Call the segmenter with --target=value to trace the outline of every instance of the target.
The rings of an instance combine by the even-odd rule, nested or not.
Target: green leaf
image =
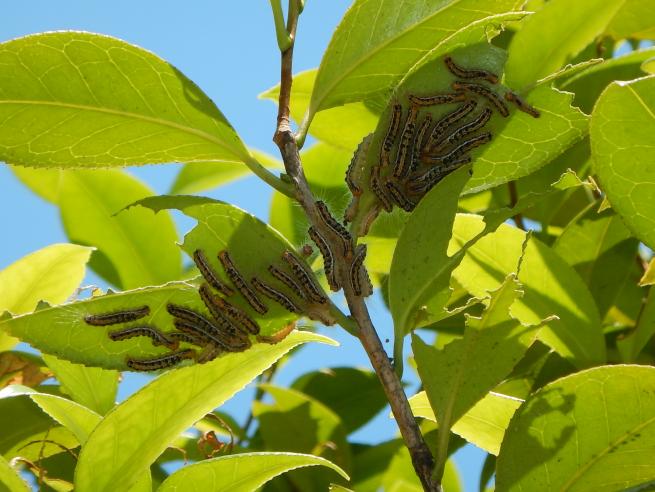
[[[4,398],[22,396],[27,396],[52,418],[69,430],[75,435],[80,444],[84,444],[93,430],[101,419],[100,415],[81,405],[56,395],[40,393],[32,389],[19,385],[13,385],[7,387],[0,391],[0,398]]]
[[[534,89],[526,98],[529,103],[539,109],[541,116],[536,119],[520,111],[515,111],[506,123],[494,135],[494,139],[483,148],[473,165],[473,175],[466,188],[466,193],[474,193],[528,175],[546,165],[585,136],[588,130],[588,117],[576,108],[571,107],[572,96],[545,86]]]
[[[375,128],[379,115],[363,103],[358,102],[336,107],[323,111],[316,115],[311,125],[310,134],[322,141],[338,148],[352,153],[364,137]],[[294,75],[291,96],[290,112],[295,121],[300,123],[309,106],[310,101],[318,69],[312,69]],[[277,104],[279,99],[279,84],[258,95],[263,99],[270,99]]]
[[[10,492],[29,492],[30,490],[28,485],[20,476],[17,471],[11,467],[7,460],[0,456],[0,490]]]
[[[637,253],[638,242],[633,239],[619,217],[610,210],[598,213],[596,204],[592,204],[566,227],[553,246],[553,250],[563,258],[569,265],[573,266],[587,285],[595,300],[602,320],[612,305],[621,287],[627,278]]]
[[[639,282],[639,286],[647,286],[655,284],[655,258],[653,258],[648,264],[647,268]]]
[[[99,254],[92,257],[91,266],[101,275],[118,287],[126,289],[159,284],[179,279],[181,275],[181,255],[177,244],[177,234],[173,220],[167,212],[154,216],[150,211],[137,209],[117,213],[128,204],[152,194],[151,190],[140,181],[121,170],[89,170],[63,172],[58,203],[66,233],[74,242],[96,246]]]
[[[339,416],[347,432],[351,433],[365,424],[386,406],[388,402],[377,377],[375,373],[351,367],[337,367],[324,369],[302,375],[293,383],[291,387],[315,399],[331,409]]]
[[[493,455],[498,455],[503,437],[513,415],[524,400],[494,392],[490,392],[480,400],[458,420],[452,426],[451,431],[475,445]],[[410,405],[415,416],[425,418],[437,422],[436,418],[428,400],[426,392],[422,391],[409,399]]]
[[[3,422],[20,423],[20,425],[4,425],[3,430],[0,434],[0,453],[4,458],[9,459],[19,456],[31,460],[37,460],[41,457],[48,457],[62,452],[62,446],[69,449],[73,449],[79,445],[79,441],[73,433],[67,429],[57,425],[55,421],[43,412],[36,403],[26,397],[13,397],[12,391],[6,388],[0,391],[0,412]],[[43,442],[47,439],[51,442]]]
[[[606,33],[615,39],[620,40],[628,38],[634,39],[651,40],[655,37],[655,24],[652,18],[652,14],[655,10],[655,0],[626,0],[623,6],[606,29]]]
[[[234,159],[243,161],[251,159],[247,150],[223,115],[201,90],[174,67],[147,51],[114,38],[83,32],[62,31],[27,36],[0,44],[0,122],[0,159],[15,164],[39,167],[95,167]]]
[[[526,326],[512,316],[512,307],[522,295],[521,287],[514,274],[510,274],[498,289],[490,293],[487,307],[480,318],[468,317],[463,338],[450,342],[441,350],[426,344],[417,336],[413,336],[413,349],[419,374],[431,406],[439,422],[435,470],[441,470],[445,462],[451,427],[493,388],[505,378],[523,356],[535,339],[541,320],[533,326]]]
[[[617,340],[617,347],[624,361],[630,363],[636,361],[638,356],[655,334],[655,289],[650,288],[648,296],[643,305],[637,319],[637,323],[633,330],[626,336]]]
[[[646,49],[634,51],[622,56],[606,60],[602,63],[589,68],[562,82],[561,89],[575,93],[574,104],[579,107],[586,113],[591,113],[596,101],[607,85],[616,80],[631,80],[643,76],[644,72],[642,68],[643,61],[655,56],[655,48],[651,47]]]
[[[620,491],[655,479],[655,368],[642,366],[603,366],[583,371],[552,382],[538,391],[519,408],[509,427],[497,461],[496,490],[500,492],[518,490],[587,490]]]
[[[277,231],[254,216],[230,204],[200,197],[168,196],[159,196],[139,201],[138,205],[156,210],[167,208],[179,209],[186,215],[197,220],[198,224],[190,232],[185,235],[182,249],[191,256],[198,249],[203,250],[212,268],[224,282],[229,283],[217,256],[218,252],[225,249],[229,251],[230,256],[244,278],[249,280],[256,276],[267,281],[274,281],[267,268],[272,264],[278,264],[284,269],[288,268],[282,260],[282,255],[285,250],[294,250],[293,245]],[[269,311],[264,315],[251,313],[260,325],[262,335],[271,335],[297,319],[298,315],[286,310],[278,304],[264,298],[262,299],[269,307]],[[253,311],[243,298],[236,298],[233,302],[249,312]]]
[[[75,479],[76,491],[97,491],[125,490],[138,479],[177,436],[213,409],[221,405],[287,352],[298,345],[312,341],[334,344],[329,338],[310,333],[294,332],[276,345],[259,344],[244,352],[220,358],[203,365],[195,365],[168,372],[135,393],[109,413],[95,429],[80,453]]]
[[[358,0],[351,6],[338,26],[324,55],[318,72],[306,118],[310,119],[318,110],[330,108],[348,102],[359,101],[377,93],[388,93],[409,70],[459,46],[487,40],[491,27],[509,20],[515,20],[526,14],[497,15],[517,10],[523,2],[516,0],[501,0],[481,6],[478,0],[458,0],[422,3],[415,3],[410,6],[391,0],[376,2]]]
[[[281,450],[322,456],[347,471],[351,469],[351,453],[345,429],[338,415],[322,403],[296,390],[279,387],[268,384],[264,384],[260,387],[273,397],[274,403],[267,404],[257,401],[253,402],[252,414],[258,420],[261,437],[267,450]],[[312,471],[294,473],[288,477],[299,490],[324,490],[335,477],[330,473]]]
[[[56,204],[58,200],[59,187],[62,171],[58,169],[46,168],[33,168],[21,166],[17,166],[9,165],[8,167],[17,178],[31,191],[38,196],[49,203]]]
[[[251,174],[247,167],[240,165],[240,161],[234,160],[227,160],[219,162],[195,162],[184,165],[178,174],[170,190],[170,194],[188,194],[212,189]],[[265,167],[276,169],[284,169],[283,164],[277,159],[264,152],[253,149],[251,151],[254,158]]]
[[[515,34],[509,47],[509,57],[506,67],[506,83],[520,90],[557,70],[570,60],[601,34],[623,4],[625,0],[578,0],[572,4],[569,0],[551,0],[533,15],[524,20],[521,30]]]
[[[512,314],[525,324],[535,324],[555,314],[560,320],[548,324],[539,331],[538,339],[555,350],[579,368],[600,363],[605,360],[605,347],[599,315],[592,296],[577,273],[562,258],[541,242],[531,238],[525,247],[519,278],[524,290],[524,296],[513,305]],[[473,296],[482,297],[489,291],[497,289],[509,273],[515,272],[524,247],[526,233],[514,227],[504,224],[494,233],[486,235],[471,246],[463,260],[453,274],[456,280]],[[454,253],[483,230],[484,224],[479,216],[459,214],[455,221],[449,252]]]
[[[449,285],[451,273],[464,255],[459,253],[449,257],[447,253],[459,195],[469,177],[469,167],[466,166],[447,176],[441,181],[423,198],[409,218],[398,239],[391,266],[389,281],[389,292],[390,308],[394,321],[395,343],[400,344],[403,338],[419,321],[417,317],[426,302],[430,300],[430,312],[437,316],[443,309],[451,293]]]
[[[334,470],[347,480],[348,476],[341,468],[327,460],[319,457],[305,454],[287,453],[247,453],[221,457],[186,466],[166,479],[158,490],[160,492],[195,489],[210,492],[228,491],[241,492],[249,492],[257,489],[278,475],[297,468],[320,465]]]
[[[590,130],[594,170],[614,210],[622,217],[629,229],[650,248],[655,248],[655,176],[653,172],[652,158],[655,147],[652,137],[655,131],[655,75],[628,82],[614,82],[604,91],[598,100],[593,112]]]
[[[119,342],[110,340],[108,333],[116,326],[91,326],[85,323],[84,318],[87,314],[115,312],[147,305],[151,313],[141,321],[145,323],[165,331],[174,330],[172,318],[166,311],[165,305],[169,302],[191,306],[202,306],[196,287],[180,282],[157,287],[145,288],[97,297],[61,306],[45,307],[32,313],[0,321],[0,328],[47,354],[76,363],[108,369],[129,370],[124,360],[128,354],[133,357],[154,357],[166,353],[168,349],[153,346],[150,341],[139,337]]]
[[[16,314],[22,314],[32,311],[40,300],[55,303],[63,302],[73,293],[85,276],[85,266],[91,254],[91,248],[70,244],[54,244],[27,255],[0,271],[0,313],[7,311]],[[9,336],[4,330],[0,330],[0,351],[8,350],[17,343],[16,339]]]
[[[118,387],[118,372],[76,364],[44,354],[43,358],[48,366],[54,373],[61,386],[61,390],[79,404],[101,415],[105,414],[114,406]]]

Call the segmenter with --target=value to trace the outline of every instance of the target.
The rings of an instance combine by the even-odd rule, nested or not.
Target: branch
[[[282,52],[289,48],[292,43],[292,39],[286,29],[284,22],[284,18],[281,5],[281,0],[270,0],[271,7],[273,14],[277,41],[280,51]]]
[[[414,468],[425,490],[441,492],[441,485],[434,482],[431,476],[434,466],[434,460],[425,442],[413,415],[400,380],[394,370],[372,323],[363,297],[356,295],[349,283],[345,282],[343,286],[345,296],[352,316],[358,327],[357,334],[383,387],[402,436],[410,454]],[[291,46],[281,52],[281,80],[278,110],[277,125],[273,140],[279,147],[286,171],[295,189],[295,198],[303,208],[311,225],[324,234],[332,251],[340,251],[340,245],[334,240],[321,219],[316,206],[316,202],[303,171],[296,138],[292,133],[289,122],[289,108],[292,80],[292,66],[293,48],[299,11],[297,0],[289,0],[289,15],[287,23],[287,30],[292,40]],[[349,259],[342,255],[336,255],[334,268],[347,273],[350,267]]]

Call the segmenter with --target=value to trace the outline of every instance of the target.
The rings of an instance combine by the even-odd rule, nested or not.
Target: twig
[[[289,184],[276,176],[263,166],[253,157],[247,157],[244,161],[248,168],[257,176],[272,187],[281,193],[294,199],[294,194],[293,187]]]
[[[510,207],[514,208],[518,201],[518,194],[515,181],[508,181],[508,188],[510,200]],[[521,213],[518,213],[512,217],[517,227],[525,231],[526,227]]]
[[[433,481],[431,477],[434,464],[434,460],[425,442],[412,413],[401,383],[394,370],[372,323],[363,298],[355,294],[351,286],[346,282],[343,288],[352,317],[358,326],[357,335],[361,342],[383,387],[402,436],[409,451],[416,472],[423,486],[426,491],[442,491],[441,485]],[[295,197],[303,208],[311,225],[324,234],[332,251],[339,251],[340,245],[333,241],[320,218],[313,195],[304,174],[299,154],[297,141],[292,132],[289,123],[289,108],[292,80],[292,67],[293,45],[297,26],[298,8],[297,0],[290,0],[287,27],[292,43],[281,55],[281,80],[278,111],[277,125],[273,140],[280,150],[287,174],[295,188]],[[348,271],[350,264],[343,255],[335,255],[335,267],[343,273]]]

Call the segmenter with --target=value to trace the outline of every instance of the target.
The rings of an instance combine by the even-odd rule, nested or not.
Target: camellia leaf
[[[516,301],[511,313],[525,324],[535,324],[548,317],[554,315],[560,319],[540,329],[537,338],[577,366],[583,367],[601,363],[605,360],[605,347],[598,310],[592,296],[575,270],[547,246],[533,238],[528,241],[523,253],[526,232],[503,223],[494,233],[486,235],[469,248],[465,257],[453,273],[456,280],[473,296],[481,297],[491,290],[497,289],[508,274],[516,271],[519,259],[523,255],[519,277],[525,295]],[[458,214],[453,227],[453,238],[448,251],[453,254],[485,228],[481,216]]]
[[[267,450],[281,450],[318,455],[329,460],[348,472],[351,468],[351,453],[346,431],[338,415],[321,402],[304,394],[297,390],[279,387],[269,384],[262,384],[261,388],[274,398],[273,403],[253,402],[252,412],[259,425],[258,431]],[[319,471],[293,473],[288,477],[298,490],[324,490],[334,478],[332,474]]]
[[[489,25],[496,25],[505,20],[514,20],[526,14],[499,15],[519,9],[523,1],[513,0],[501,0],[485,4],[483,9],[477,0],[456,0],[432,2],[414,2],[409,5],[390,0],[375,2],[357,0],[348,11],[337,28],[321,62],[305,119],[310,120],[317,111],[340,105],[347,102],[360,101],[374,94],[389,91],[411,68],[445,53],[463,44],[471,44],[486,40],[489,33]]]
[[[250,170],[247,167],[240,165],[240,161],[234,160],[226,160],[219,162],[195,162],[184,165],[178,174],[170,190],[170,194],[184,194],[195,193],[211,189],[248,175]],[[262,165],[268,168],[280,169],[284,169],[282,162],[266,153],[257,150],[251,149],[252,156]]]
[[[252,215],[230,204],[200,197],[168,196],[158,196],[139,201],[138,205],[157,210],[171,208],[180,210],[186,215],[197,220],[199,224],[185,235],[182,249],[192,256],[196,250],[202,250],[211,267],[224,282],[230,283],[218,258],[219,251],[226,250],[243,278],[249,282],[256,277],[268,283],[278,284],[267,268],[273,264],[291,274],[291,270],[282,258],[283,252],[295,250],[294,246],[276,230]],[[255,313],[243,298],[235,297],[229,301],[238,305],[251,314],[259,323],[262,335],[272,335],[299,318],[297,314],[289,312],[278,304],[262,296],[262,300],[268,307],[268,312],[264,315]],[[316,309],[325,324],[334,324],[333,315],[328,312],[331,308],[327,305]],[[285,287],[281,287],[286,292],[290,290]],[[293,299],[297,294],[289,294]]]
[[[335,147],[352,153],[364,137],[373,130],[377,122],[379,115],[363,103],[358,102],[339,106],[322,111],[315,116],[309,132],[316,138]],[[312,69],[294,75],[291,96],[290,112],[295,121],[300,123],[309,106],[310,101],[318,69]],[[279,97],[279,84],[258,95],[260,98],[273,100],[277,105]]]
[[[458,196],[469,177],[467,166],[444,178],[421,200],[402,230],[395,249],[389,277],[389,296],[390,308],[394,321],[395,345],[401,347],[403,338],[419,321],[420,309],[431,299],[430,307],[433,313],[437,314],[442,310],[451,294],[449,285],[451,273],[463,256],[463,252],[448,257],[447,251],[457,207]],[[400,350],[396,348],[394,353],[399,354]]]
[[[306,332],[294,332],[275,345],[257,344],[247,351],[220,358],[202,365],[181,368],[166,373],[135,393],[109,413],[95,429],[80,453],[75,479],[76,490],[81,492],[127,490],[179,434],[216,407],[223,403],[291,349],[301,344],[312,341],[335,344],[329,338]]]
[[[655,285],[655,258],[653,258],[648,264],[647,268],[639,282],[639,286],[644,286]]]
[[[18,471],[11,467],[9,463],[0,455],[0,488],[4,489],[8,492],[29,492],[30,489],[27,483],[22,479],[18,473]]]
[[[520,399],[495,392],[490,392],[480,400],[458,420],[452,426],[451,431],[493,455],[498,455],[505,432],[517,408],[524,402]],[[409,403],[415,416],[425,418],[438,423],[433,410],[430,406],[426,392],[422,391],[410,398]]]
[[[638,356],[655,334],[655,289],[651,287],[649,291],[647,299],[643,300],[644,304],[638,317],[636,325],[628,335],[617,340],[617,347],[625,362],[635,362]]]
[[[514,274],[510,274],[498,289],[490,293],[487,306],[480,318],[468,317],[463,338],[450,342],[441,350],[426,344],[417,336],[413,336],[412,344],[419,374],[431,406],[439,422],[436,457],[436,469],[441,470],[446,460],[448,443],[451,427],[491,390],[509,374],[534,341],[540,324],[525,326],[511,315],[512,307],[522,294],[521,287]]]
[[[105,414],[114,406],[118,387],[119,372],[93,367],[88,367],[81,364],[75,364],[43,353],[43,358],[48,366],[54,373],[61,386],[62,391],[71,397],[74,401],[91,410],[101,415]]]
[[[173,220],[167,212],[155,216],[149,210],[135,209],[116,214],[129,203],[153,194],[151,190],[140,181],[121,170],[76,170],[62,173],[58,203],[66,233],[74,242],[96,246],[99,254],[92,257],[90,264],[96,271],[116,286],[127,289],[160,284],[181,278],[181,255],[176,242],[178,238]]]
[[[573,266],[587,285],[596,302],[602,319],[613,304],[618,293],[629,274],[637,253],[638,243],[623,224],[620,218],[609,209],[599,214],[595,202],[575,220],[570,222],[552,247],[569,265]]]
[[[80,444],[84,444],[95,427],[101,421],[101,416],[84,406],[56,395],[41,393],[30,388],[19,385],[13,385],[0,390],[0,398],[27,396],[52,418],[64,426],[74,434]]]
[[[0,312],[8,311],[14,314],[22,314],[32,311],[40,300],[56,303],[63,302],[73,293],[85,276],[85,266],[89,259],[92,249],[86,247],[70,244],[54,244],[32,253],[22,258],[0,271]],[[0,351],[7,350],[16,344],[17,340],[0,329]]]
[[[592,115],[590,132],[594,170],[614,210],[621,216],[628,227],[642,241],[651,248],[655,248],[655,167],[653,161],[655,146],[652,137],[655,131],[655,76],[650,76],[628,82],[614,82],[603,92],[597,102]]]
[[[604,61],[570,77],[561,84],[561,89],[575,93],[574,104],[587,113],[591,113],[596,100],[608,84],[616,80],[631,80],[643,76],[644,72],[642,66],[645,60],[655,56],[655,47],[634,51],[627,54]]]
[[[606,30],[606,34],[608,34],[618,41],[626,38],[652,40],[655,36],[655,26],[652,19],[652,12],[655,11],[655,0],[626,0],[623,6],[616,15]]]
[[[326,459],[311,455],[294,453],[279,453],[247,453],[221,457],[186,466],[174,473],[162,483],[158,491],[162,492],[194,489],[210,492],[249,492],[257,489],[275,477],[291,470],[304,467],[321,465],[332,469],[348,480],[348,475],[340,468]]]
[[[655,480],[655,367],[625,365],[599,367],[579,372],[555,381],[540,389],[519,408],[508,429],[498,457],[496,473],[496,490],[500,492],[519,490],[587,490],[620,491]]]
[[[39,167],[91,167],[118,166],[179,161],[183,162],[234,159],[244,161],[252,159],[234,130],[209,98],[192,82],[172,66],[149,52],[114,38],[90,33],[65,31],[31,35],[0,44],[0,159],[15,164]]]
[[[308,373],[301,376],[292,384],[292,388],[297,390],[319,401],[334,411],[341,419],[344,426],[349,434],[366,423],[385,407],[388,402],[384,394],[383,390],[375,373],[351,367],[336,367]],[[343,391],[346,386],[349,391]]]
[[[44,307],[33,313],[6,319],[0,321],[0,328],[13,336],[17,337],[43,352],[71,362],[108,369],[129,370],[124,359],[129,355],[135,358],[160,356],[168,349],[153,346],[149,340],[139,337],[121,341],[113,341],[108,337],[108,332],[125,326],[91,326],[84,322],[85,315],[116,312],[148,306],[149,314],[139,321],[165,331],[174,330],[172,318],[166,311],[166,303],[171,302],[183,305],[198,307],[202,306],[197,289],[190,284],[179,282],[157,287],[145,288],[97,297],[69,304]]]
[[[579,0],[572,4],[567,0],[551,0],[533,15],[523,21],[522,29],[515,34],[509,47],[509,57],[506,67],[506,83],[520,91],[537,80],[554,72],[570,60],[601,34],[623,4],[625,0]]]

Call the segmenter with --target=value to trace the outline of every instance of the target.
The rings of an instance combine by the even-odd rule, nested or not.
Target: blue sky
[[[34,0],[30,2],[8,2],[4,5],[0,33],[1,41],[37,32],[57,30],[83,30],[111,35],[148,49],[173,64],[201,87],[214,101],[248,145],[278,155],[272,140],[276,110],[273,102],[256,99],[258,94],[277,83],[279,76],[279,59],[269,2],[265,0],[235,2],[221,1],[182,2],[167,0],[116,1],[111,2]],[[7,166],[0,164],[0,222],[7,238],[0,246],[0,270],[26,254],[50,244],[67,241],[60,223],[57,209],[34,195],[16,180]],[[300,22],[294,56],[294,72],[316,67],[335,27],[351,2],[347,0],[309,0]],[[356,341],[338,329],[331,329],[324,332],[341,342],[341,348],[307,347],[279,373],[276,383],[286,386],[302,373],[328,366],[347,365],[366,368],[371,367],[365,354]],[[252,176],[208,194],[235,204],[266,220],[271,195],[270,190]],[[129,171],[146,182],[158,193],[166,193],[179,169],[178,165],[132,167]],[[386,409],[371,423],[355,434],[355,440],[372,443],[394,438],[397,430]],[[468,491],[477,490],[477,478],[483,453],[470,446],[457,454],[457,462]],[[369,305],[382,339],[392,338],[391,320],[379,300],[371,298]],[[249,387],[223,407],[236,415],[246,416],[253,390]],[[123,399],[147,380],[145,375],[128,374],[121,388],[119,398]],[[90,273],[84,283],[104,286],[102,281]],[[180,233],[186,232],[193,224],[178,219]],[[416,388],[416,379],[409,373],[407,378]]]

